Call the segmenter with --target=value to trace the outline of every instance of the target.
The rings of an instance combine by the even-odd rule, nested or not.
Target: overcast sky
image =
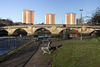
[[[12,20],[14,22],[22,22],[22,10],[34,10],[35,12],[35,23],[40,23],[45,22],[45,14],[51,13],[52,14],[56,14],[56,24],[62,24],[62,20],[64,24],[65,22],[65,13],[75,13],[77,14],[77,18],[80,18],[80,13],[79,9],[83,9],[83,16],[88,16],[88,15],[90,16],[93,11],[94,10],[98,7],[100,6],[100,0],[0,0],[0,18],[5,19],[7,18]]]

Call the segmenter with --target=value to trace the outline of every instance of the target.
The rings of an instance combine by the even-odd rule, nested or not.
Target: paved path
[[[51,67],[51,65],[50,61],[52,60],[54,53],[54,52],[50,54],[43,54],[43,51],[41,50],[41,46],[45,45],[43,44],[45,43],[41,44],[38,50],[32,57],[29,61],[25,66],[26,67]],[[61,41],[53,41],[51,45],[53,47],[54,46],[55,47],[59,45],[59,43],[63,42]]]
[[[28,62],[32,55],[35,55],[33,54],[37,51],[35,50],[40,46],[38,45],[34,45],[36,44],[32,43],[26,47],[22,49],[18,52],[9,57],[7,60],[1,63],[0,62],[0,67],[24,67],[27,62]]]
[[[49,59],[51,55],[49,54],[41,54],[44,52],[41,50],[41,46],[44,44],[41,44],[38,50],[35,54],[34,56],[33,54],[33,56],[25,66],[26,67],[48,67],[48,63],[47,65],[48,59]]]

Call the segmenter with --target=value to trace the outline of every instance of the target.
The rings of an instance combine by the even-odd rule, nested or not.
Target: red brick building
[[[76,13],[66,13],[65,16],[65,20],[66,24],[76,24]]]
[[[45,17],[45,24],[55,24],[55,14],[46,14]]]
[[[30,23],[34,24],[34,12],[36,11],[27,10],[23,10],[22,13],[22,23],[24,23],[29,24],[27,23],[31,24]]]

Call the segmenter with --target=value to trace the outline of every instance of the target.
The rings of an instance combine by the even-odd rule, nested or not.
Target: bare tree
[[[100,25],[100,7],[97,7],[95,11],[92,15],[92,17],[90,21],[93,25]]]

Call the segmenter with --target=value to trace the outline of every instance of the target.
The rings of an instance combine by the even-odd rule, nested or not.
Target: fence
[[[11,51],[23,45],[33,39],[33,36],[23,36],[25,37],[20,38],[22,37],[1,37],[0,40],[0,55],[2,55]]]

